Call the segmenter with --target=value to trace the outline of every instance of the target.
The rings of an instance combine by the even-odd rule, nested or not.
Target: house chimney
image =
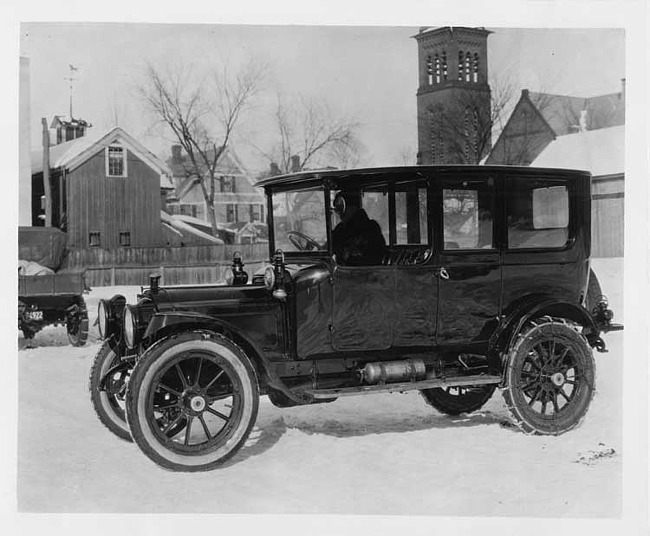
[[[51,193],[50,179],[49,175],[50,169],[50,160],[49,156],[50,144],[50,138],[47,120],[44,118],[41,119],[43,132],[42,140],[43,146],[43,180],[45,203],[45,227],[52,227],[52,216]]]
[[[171,146],[172,158],[172,164],[174,164],[178,165],[178,164],[182,163],[182,146],[178,144],[175,144]]]
[[[623,78],[621,80],[621,94],[623,99],[625,99],[626,91],[626,80],[627,79]]]
[[[278,164],[275,162],[271,162],[270,167],[270,176],[276,176],[281,174]]]
[[[299,172],[301,167],[300,163],[300,159],[299,155],[295,155],[291,156],[291,172]]]

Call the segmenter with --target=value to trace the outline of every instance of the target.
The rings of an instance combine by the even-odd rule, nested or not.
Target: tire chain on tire
[[[581,338],[583,343],[588,350],[588,359],[591,360],[594,373],[593,383],[591,387],[591,394],[586,408],[590,406],[596,391],[595,365],[592,351],[586,338],[579,330],[580,326],[569,322],[562,318],[557,318],[548,316],[544,316],[529,322],[523,327],[517,338],[508,353],[509,356],[515,353],[529,336],[531,331],[547,323],[554,324],[560,324],[572,330]],[[587,414],[587,410],[582,417],[571,426],[562,432],[545,434],[528,426],[523,420],[517,417],[514,405],[509,402],[511,387],[508,385],[502,388],[502,395],[509,413],[511,423],[524,433],[528,435],[560,435],[576,428],[582,424]],[[504,371],[507,376],[507,370],[510,365],[508,360]]]

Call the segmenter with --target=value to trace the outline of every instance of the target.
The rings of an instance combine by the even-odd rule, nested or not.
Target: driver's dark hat
[[[339,191],[336,195],[333,201],[332,207],[334,212],[341,216],[343,215],[348,207],[353,206],[360,207],[360,191]]]

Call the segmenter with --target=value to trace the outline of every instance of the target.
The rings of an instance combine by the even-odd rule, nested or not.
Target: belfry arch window
[[[447,56],[445,51],[443,51],[442,54],[442,78],[445,82],[448,78],[448,71],[447,60]]]
[[[435,54],[434,58],[435,80],[436,84],[441,82],[441,65],[440,58],[438,54]]]
[[[463,51],[459,51],[458,64],[458,80],[461,81],[463,80],[464,64],[464,55]]]
[[[433,82],[433,70],[432,59],[431,55],[428,55],[426,59],[426,64],[427,82],[430,86]]]
[[[479,57],[477,53],[474,54],[473,63],[473,82],[476,83],[478,82],[479,62]]]
[[[471,53],[468,52],[465,56],[465,81],[470,83],[471,79]]]

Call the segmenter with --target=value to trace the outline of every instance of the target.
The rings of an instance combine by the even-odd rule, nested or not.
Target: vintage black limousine
[[[590,232],[591,224],[590,174],[581,171],[487,166],[420,166],[347,170],[308,171],[260,181],[268,199],[269,266],[251,278],[237,255],[223,285],[161,287],[156,276],[132,306],[120,295],[99,303],[99,330],[105,341],[94,361],[90,377],[91,399],[101,422],[121,438],[134,440],[146,455],[161,466],[178,471],[210,470],[227,460],[244,444],[255,422],[261,394],[280,407],[331,401],[343,396],[416,390],[437,410],[450,415],[478,410],[500,386],[514,423],[525,432],[558,435],[575,427],[586,413],[594,392],[595,375],[592,348],[606,349],[600,333],[618,329],[604,297],[590,295]]]

